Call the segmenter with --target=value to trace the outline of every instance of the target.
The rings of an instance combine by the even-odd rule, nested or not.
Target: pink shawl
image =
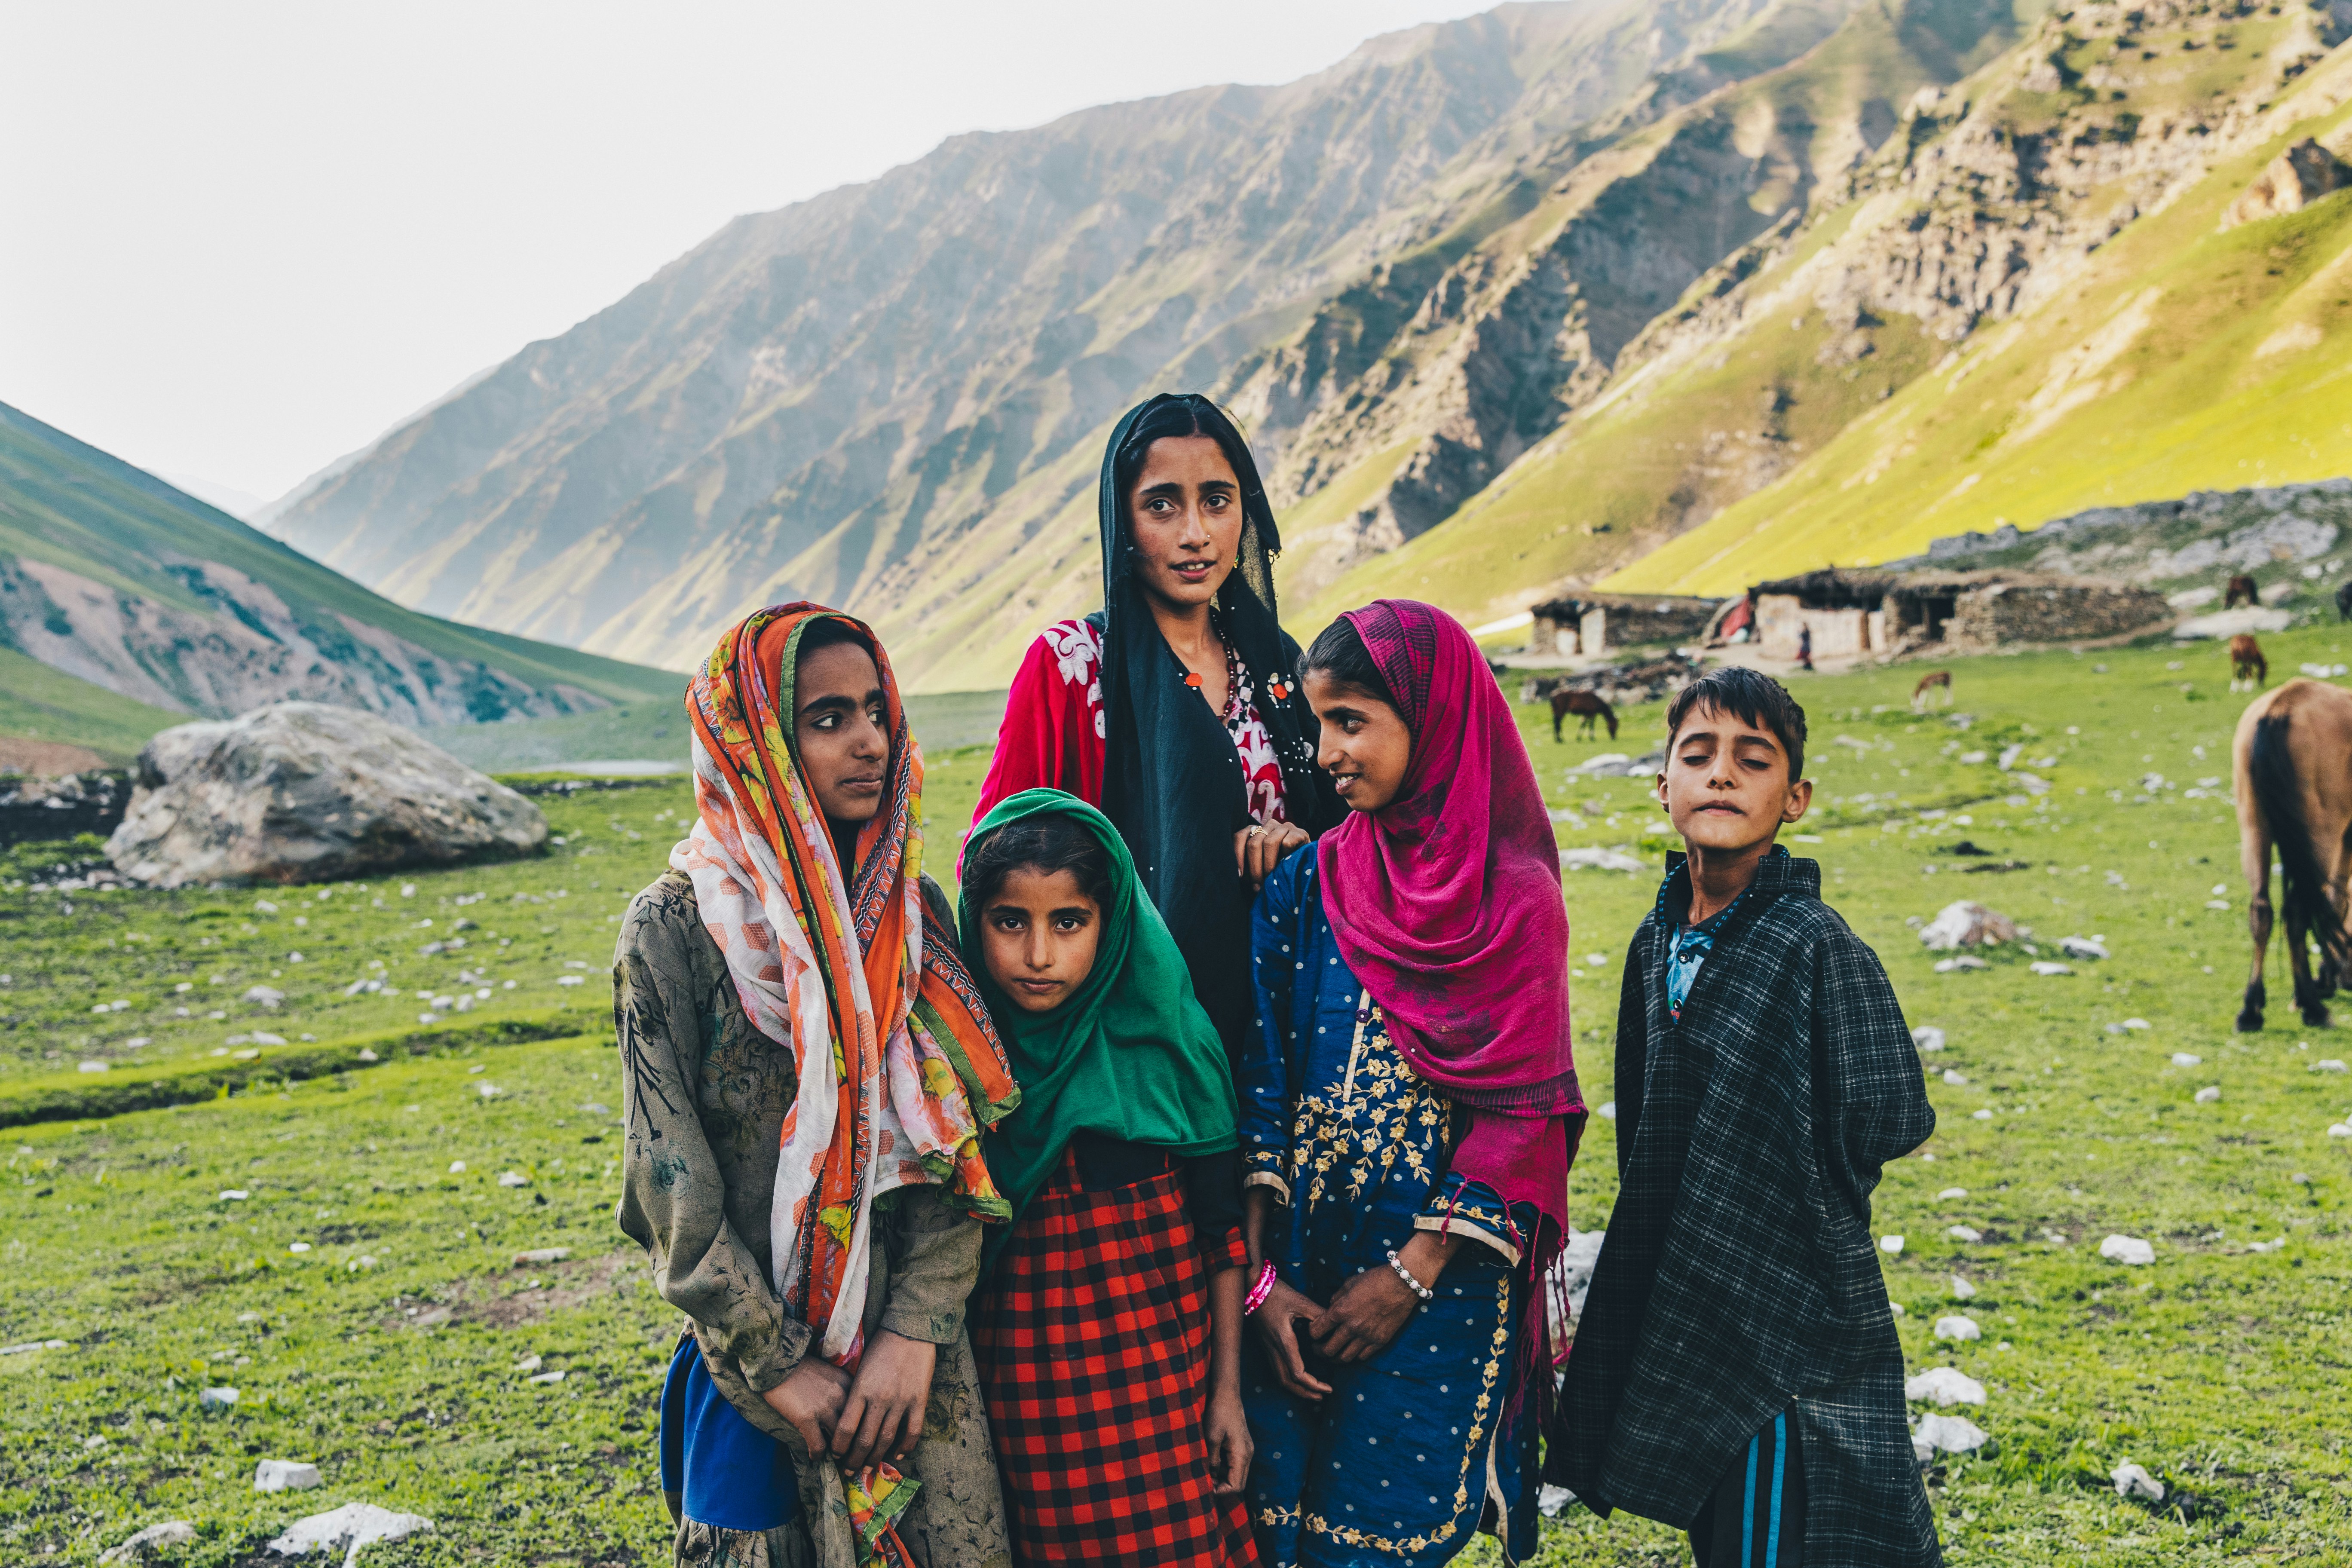
[[[1467,630],[1442,611],[1415,601],[1381,600],[1348,613],[1414,736],[1409,770],[1396,800],[1375,814],[1353,813],[1319,840],[1325,909],[1348,964],[1383,1011],[1391,1036],[1417,1073],[1473,1113],[1452,1162],[1455,1170],[1495,1189],[1507,1202],[1531,1202],[1552,1224],[1552,1237],[1528,1239],[1539,1268],[1566,1232],[1566,1176],[1577,1131],[1555,1120],[1584,1110],[1573,1065],[1568,984],[1569,935],[1555,838],[1514,714]]]

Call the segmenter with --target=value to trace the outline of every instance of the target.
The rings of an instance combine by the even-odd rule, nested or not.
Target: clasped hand
[[[1361,1363],[1376,1357],[1391,1343],[1421,1304],[1418,1298],[1387,1268],[1361,1271],[1344,1282],[1327,1308],[1278,1279],[1252,1319],[1270,1353],[1278,1382],[1293,1396],[1317,1402],[1332,1388],[1308,1370],[1297,1326],[1302,1323],[1318,1353],[1341,1365]]]
[[[903,1460],[919,1439],[937,1357],[937,1346],[880,1330],[869,1342],[855,1375],[815,1356],[806,1358],[762,1398],[796,1430],[812,1456],[829,1451],[843,1472],[854,1475],[877,1459]]]
[[[1307,834],[1297,825],[1286,821],[1249,826],[1236,831],[1234,842],[1238,874],[1249,881],[1254,891],[1262,888],[1265,880],[1290,852],[1309,841]]]

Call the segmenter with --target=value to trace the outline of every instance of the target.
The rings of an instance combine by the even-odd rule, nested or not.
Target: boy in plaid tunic
[[[1699,1568],[1930,1568],[1942,1559],[1906,1426],[1901,1352],[1871,1237],[1869,1198],[1885,1163],[1915,1149],[1935,1128],[1916,1055],[1891,986],[1874,955],[1820,899],[1818,864],[1791,858],[1773,840],[1808,808],[1802,710],[1776,682],[1748,669],[1721,668],[1690,684],[1669,708],[1670,742],[1657,791],[1688,851],[1672,857],[1656,906],[1633,935],[1622,980],[1615,1079],[1621,1190],[1578,1330],[1545,1470],[1603,1516],[1618,1507],[1688,1530]]]

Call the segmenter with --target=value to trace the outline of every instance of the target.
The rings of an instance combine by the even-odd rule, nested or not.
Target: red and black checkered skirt
[[[1257,1563],[1244,1499],[1215,1496],[1204,1418],[1210,1383],[1210,1268],[1230,1266],[1229,1241],[1205,1253],[1184,1205],[1184,1177],[1176,1168],[1131,1185],[1096,1191],[1081,1187],[1076,1154],[1066,1154],[1062,1168],[1027,1206],[969,1318],[1007,1503],[1016,1560],[1024,1564],[1124,1559],[1130,1563],[1213,1568]]]

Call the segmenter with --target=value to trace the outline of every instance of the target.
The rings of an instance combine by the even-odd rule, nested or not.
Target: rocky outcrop
[[[2352,170],[2312,138],[2302,139],[2279,155],[2223,213],[2219,227],[2223,231],[2261,219],[2299,210],[2319,197],[2352,183]]]
[[[2219,600],[2225,577],[2245,573],[2273,579],[2265,602],[2298,598],[2310,584],[2315,597],[2338,584],[2344,563],[2329,559],[2352,530],[2352,477],[2225,491],[2198,491],[2179,499],[2092,509],[2024,530],[2007,524],[1997,530],[1935,539],[1925,555],[1886,563],[1889,571],[1918,566],[2029,566],[2035,571],[2113,578],[2170,588],[2191,583],[2207,584],[2201,594],[2185,589],[2173,596],[2176,608],[2194,609]]]
[[[132,793],[130,775],[119,770],[93,769],[57,775],[37,776],[0,771],[0,846],[33,841],[62,840],[83,834],[108,835],[121,822]]]
[[[549,829],[537,806],[409,732],[376,716],[317,703],[289,702],[260,709],[227,721],[182,725],[157,734],[141,754],[130,811],[109,841],[107,853],[125,878],[166,888],[198,883],[307,882],[529,854],[544,847]]]

